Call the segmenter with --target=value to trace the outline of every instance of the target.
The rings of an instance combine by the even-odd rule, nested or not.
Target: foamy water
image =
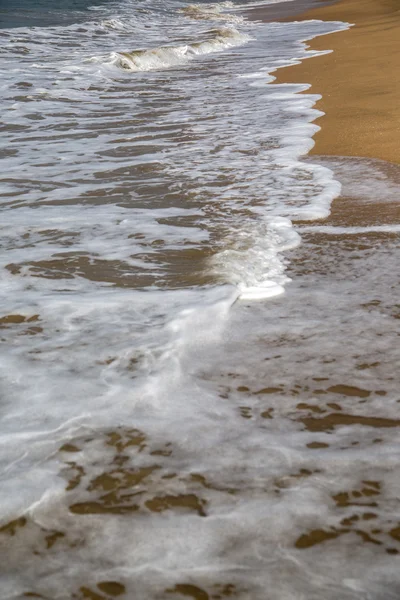
[[[309,85],[274,85],[273,71],[311,55],[303,40],[347,27],[340,23],[252,23],[244,19],[241,7],[229,4],[133,3],[126,1],[97,6],[71,24],[49,27],[1,29],[2,161],[1,353],[2,409],[0,432],[2,485],[0,489],[0,542],[3,552],[1,598],[172,598],[218,599],[229,597],[250,600],[396,598],[397,485],[391,474],[398,464],[396,374],[392,360],[379,358],[390,347],[397,352],[393,238],[399,228],[390,221],[357,225],[313,223],[328,216],[332,201],[343,187],[362,204],[376,201],[376,195],[365,200],[365,176],[395,203],[397,181],[365,164],[302,160],[313,143],[316,95],[306,93]],[[353,235],[365,235],[363,250],[347,247]],[[330,235],[325,253],[314,252],[321,234]],[[352,343],[351,357],[342,353]],[[363,173],[358,185],[354,173]]]

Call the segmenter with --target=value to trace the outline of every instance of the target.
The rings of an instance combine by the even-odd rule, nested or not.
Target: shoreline
[[[258,20],[264,22],[271,22],[275,21],[279,22],[288,21],[292,21],[296,17],[300,16],[313,9],[336,3],[338,0],[285,0],[267,5],[263,5],[254,7],[250,7],[246,9],[241,9],[240,13],[245,15],[250,21]]]
[[[322,98],[314,106],[325,114],[315,120],[321,129],[314,136],[315,145],[309,154],[314,155],[364,157],[380,159],[392,163],[400,164],[400,146],[398,139],[400,124],[400,113],[397,100],[400,96],[400,79],[398,75],[397,57],[400,50],[400,10],[393,0],[341,0],[335,3],[311,8],[297,17],[298,21],[314,19],[329,21],[340,21],[354,24],[349,29],[314,38],[307,44],[311,49],[319,51],[333,50],[328,54],[308,58],[296,65],[281,68],[275,73],[276,83],[310,83],[307,93],[321,94]],[[294,18],[284,15],[279,20],[288,21]]]

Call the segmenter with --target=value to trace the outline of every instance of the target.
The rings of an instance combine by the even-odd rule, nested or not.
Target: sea
[[[315,57],[308,40],[351,27],[349,23],[316,21],[270,22],[259,17],[270,2],[189,3],[183,0],[40,0],[0,0],[1,171],[0,358],[1,395],[0,430],[0,598],[59,600],[185,600],[397,600],[400,596],[400,457],[398,372],[400,331],[398,225],[393,216],[400,190],[400,168],[378,160],[307,155],[317,129],[316,95],[306,80],[302,85],[273,83],[276,69]]]

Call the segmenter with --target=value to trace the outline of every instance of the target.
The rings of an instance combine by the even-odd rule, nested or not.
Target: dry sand
[[[296,20],[314,19],[346,21],[355,25],[350,29],[314,39],[310,44],[311,49],[322,50],[332,49],[332,53],[308,59],[296,66],[280,69],[277,73],[277,82],[312,83],[311,92],[323,95],[315,107],[326,113],[317,121],[322,130],[315,135],[315,146],[310,154],[373,157],[400,164],[400,81],[399,68],[400,46],[400,6],[398,0],[342,0],[336,4],[317,7],[301,14]]]

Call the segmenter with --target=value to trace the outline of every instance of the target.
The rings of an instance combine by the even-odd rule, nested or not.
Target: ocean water
[[[263,23],[246,17],[250,5],[229,2],[190,5],[178,0],[118,0],[95,3],[1,4],[1,286],[1,350],[0,493],[1,599],[135,599],[342,600],[399,598],[400,582],[397,565],[400,548],[398,411],[399,307],[395,284],[398,271],[398,223],[394,221],[400,178],[397,167],[360,159],[304,158],[314,141],[317,96],[306,92],[310,85],[274,85],[274,70],[313,56],[305,41],[349,26],[338,22]],[[338,195],[341,211],[330,214],[332,202]]]

